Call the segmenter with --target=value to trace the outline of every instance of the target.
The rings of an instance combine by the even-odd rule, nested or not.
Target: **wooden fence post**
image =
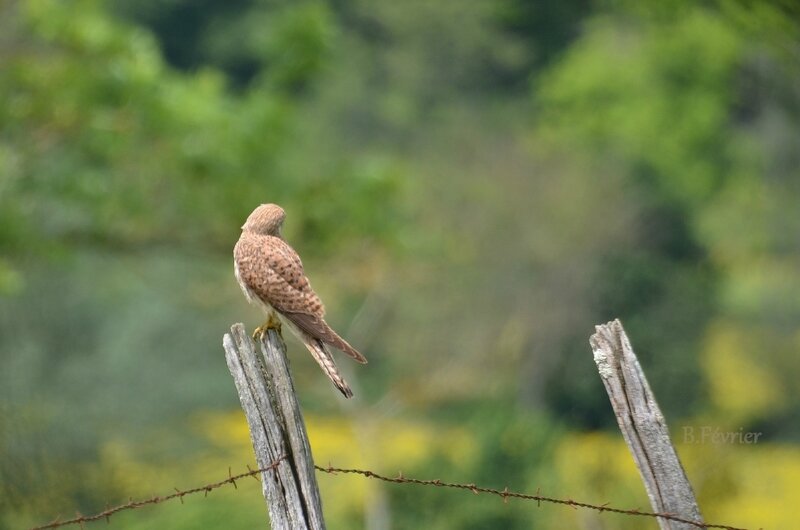
[[[261,356],[257,355],[254,342],[247,334],[243,325],[239,323],[231,326],[231,332],[223,337],[226,361],[235,383],[242,407],[247,419],[258,466],[264,469],[280,459],[279,465],[261,473],[262,490],[267,504],[271,528],[277,530],[324,530],[325,526],[312,456],[304,423],[288,368],[283,341],[275,330],[269,330],[260,342]]]
[[[608,394],[623,436],[632,453],[644,483],[652,507],[655,512],[676,515],[699,523],[703,522],[692,488],[670,439],[667,425],[620,321],[616,320],[596,327],[596,333],[589,338],[596,364]],[[696,525],[658,518],[661,530],[697,530]]]

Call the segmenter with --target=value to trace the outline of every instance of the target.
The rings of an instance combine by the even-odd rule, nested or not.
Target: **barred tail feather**
[[[302,337],[305,345],[319,365],[328,377],[346,398],[351,398],[353,394],[351,389],[339,373],[338,369],[331,354],[325,345],[319,340],[306,335]]]

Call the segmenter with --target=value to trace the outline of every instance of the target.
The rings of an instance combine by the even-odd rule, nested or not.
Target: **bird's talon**
[[[268,332],[269,330],[273,329],[277,331],[278,335],[282,337],[282,328],[280,320],[276,315],[270,314],[269,319],[253,331],[252,338],[257,341],[261,340]]]
[[[259,341],[267,331],[266,326],[263,325],[258,327],[253,331],[252,337],[255,341]]]

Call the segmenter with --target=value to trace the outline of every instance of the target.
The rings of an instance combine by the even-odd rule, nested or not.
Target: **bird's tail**
[[[304,333],[303,341],[305,345],[319,365],[328,377],[346,398],[351,398],[353,395],[352,391],[340,374],[332,356],[330,352],[323,342]]]

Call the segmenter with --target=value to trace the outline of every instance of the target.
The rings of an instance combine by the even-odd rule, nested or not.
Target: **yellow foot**
[[[254,340],[261,340],[264,335],[266,335],[269,330],[272,329],[276,330],[279,335],[282,339],[282,329],[280,320],[274,313],[270,312],[268,319],[265,323],[255,329],[252,336]]]
[[[259,341],[263,336],[266,332],[267,328],[263,325],[258,327],[253,331],[252,338],[257,341]]]

